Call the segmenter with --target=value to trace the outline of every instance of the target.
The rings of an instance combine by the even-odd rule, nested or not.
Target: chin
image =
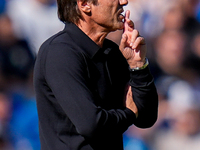
[[[118,30],[122,30],[124,27],[124,23],[123,22],[119,22],[113,25],[106,29],[110,30],[108,31],[111,32]]]
[[[117,29],[120,30],[124,29],[124,25],[122,25],[122,26]]]
[[[124,23],[122,22],[120,22],[118,27],[117,30],[122,30],[124,27]]]
[[[124,24],[121,20],[119,23],[118,21],[116,25],[115,26],[116,30],[122,30],[124,28]]]

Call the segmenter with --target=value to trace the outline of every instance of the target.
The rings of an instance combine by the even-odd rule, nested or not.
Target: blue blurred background
[[[131,11],[131,18],[134,22],[141,35],[145,37],[148,48],[147,56],[150,62],[150,69],[154,77],[159,96],[159,113],[158,120],[152,128],[148,129],[138,129],[133,125],[124,133],[124,150],[200,150],[200,50],[200,0],[129,0],[129,4],[124,8]],[[57,15],[56,0],[0,0],[0,150],[39,150],[40,145],[38,127],[38,120],[35,97],[32,80],[34,63],[40,45],[50,36],[63,29],[64,24],[59,21]],[[122,31],[117,31],[109,34],[108,38],[114,41],[118,44],[121,38]]]

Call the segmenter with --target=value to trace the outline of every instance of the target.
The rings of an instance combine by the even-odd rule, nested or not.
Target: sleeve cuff
[[[127,108],[124,109],[126,110],[124,110],[127,115],[128,118],[131,118],[127,120],[131,121],[129,123],[129,125],[131,125],[135,122],[136,118],[136,116],[134,112]]]
[[[134,71],[130,71],[130,79],[129,84],[134,87],[142,87],[150,85],[154,80],[152,75],[151,74],[148,65],[145,69]]]

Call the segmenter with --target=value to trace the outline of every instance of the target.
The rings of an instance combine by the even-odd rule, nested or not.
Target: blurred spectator
[[[32,68],[33,68],[34,61],[34,57],[31,52],[30,48],[29,48],[27,43],[25,40],[19,39],[15,36],[13,32],[12,23],[9,17],[5,15],[1,15],[0,18],[0,66],[1,70],[0,83],[0,88],[7,88],[13,86],[13,84],[21,80],[26,80],[28,77]]]
[[[32,78],[34,61],[35,59],[26,41],[27,40],[19,39],[15,36],[12,26],[12,22],[8,16],[3,13],[0,17],[0,73],[1,71],[0,86],[1,90],[4,90],[9,99],[1,98],[4,97],[0,95],[0,123],[3,123],[3,117],[10,111],[9,118],[7,121],[6,128],[7,129],[5,132],[7,139],[1,137],[1,141],[0,146],[7,146],[7,140],[10,139],[8,143],[12,146],[14,150],[38,150],[40,145],[39,140],[38,121],[36,105],[34,92],[33,91]],[[7,106],[9,103],[9,107]]]
[[[186,18],[184,12],[184,10],[182,6],[182,2],[179,0],[177,0],[171,3],[163,16],[163,30],[182,30],[184,25],[185,19]]]
[[[160,130],[160,132],[157,131],[155,141],[155,150],[175,150],[179,149],[184,150],[198,150],[200,147],[200,142],[199,144],[200,136],[200,109],[199,105],[196,105],[194,92],[192,88],[187,82],[179,80],[175,82],[170,86],[169,91],[169,103],[168,118],[170,122],[170,128],[167,130]]]
[[[155,43],[155,56],[156,64],[151,65],[155,77],[158,77],[162,75],[172,75],[183,79],[188,81],[189,82],[197,82],[197,81],[199,77],[193,65],[192,66],[190,62],[188,62],[189,54],[191,53],[191,49],[188,49],[187,44],[187,35],[183,32],[179,30],[166,30],[158,37]]]
[[[184,67],[183,64],[185,57],[186,57],[185,46],[186,37],[185,37],[184,33],[183,33],[179,31],[174,31],[169,30],[171,31],[166,31],[161,34],[155,44],[156,62],[161,69],[164,73],[165,74],[173,75],[178,76],[183,76]]]
[[[55,0],[9,0],[8,3],[7,12],[13,23],[14,31],[16,35],[20,38],[25,39],[27,39],[29,44],[31,48],[35,54],[37,53],[41,44],[42,43],[50,36],[59,31],[63,28],[64,24],[60,22],[57,16],[57,10]]]
[[[174,119],[171,124],[172,127],[173,128],[167,131],[162,130],[162,132],[157,135],[156,142],[155,150],[179,150],[177,149],[186,150],[199,150],[200,146],[199,139],[200,141],[199,126],[199,120],[200,116],[199,114],[199,110],[198,110],[191,108],[184,112],[181,112],[181,114],[175,118]]]

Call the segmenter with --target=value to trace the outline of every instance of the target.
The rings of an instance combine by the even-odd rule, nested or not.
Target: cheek
[[[112,18],[111,11],[110,11],[106,9],[98,9],[93,11],[96,11],[92,14],[95,16],[93,16],[96,21],[97,22],[107,24],[111,22],[112,20]]]

